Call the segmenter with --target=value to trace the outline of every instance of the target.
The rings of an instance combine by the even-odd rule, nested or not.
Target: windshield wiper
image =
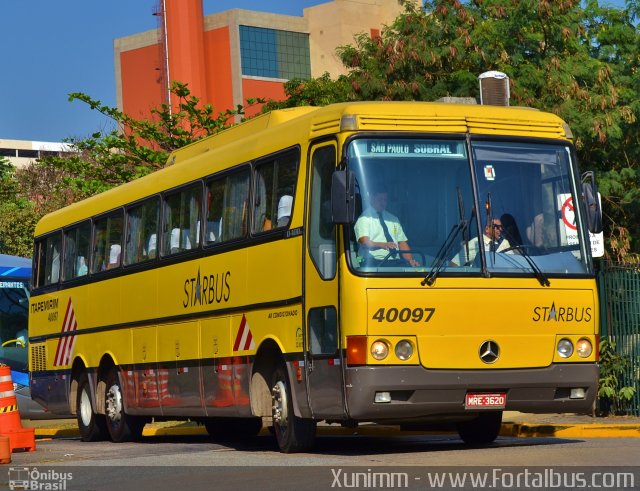
[[[531,256],[526,250],[528,246],[523,244],[517,244],[519,245],[514,245],[500,252],[505,253],[511,250],[517,250],[520,254],[528,263],[536,278],[542,286],[550,286],[550,282],[548,278],[544,273],[537,265]],[[505,234],[508,241],[509,239],[508,234]]]
[[[438,275],[443,268],[447,257],[458,235],[462,232],[464,238],[466,234],[470,220],[466,220],[464,216],[464,205],[461,193],[459,187],[457,189],[459,214],[460,218],[459,222],[453,226],[447,237],[441,246],[434,260],[434,264],[429,272],[421,282],[422,286],[426,285],[431,286],[433,285]],[[468,255],[468,241],[464,241],[467,248],[467,257]]]

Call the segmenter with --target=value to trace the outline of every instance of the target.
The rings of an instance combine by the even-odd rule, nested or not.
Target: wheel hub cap
[[[117,385],[113,385],[108,391],[106,397],[106,414],[109,419],[115,423],[119,422],[122,412],[122,399],[120,391]]]
[[[287,410],[288,406],[286,387],[282,381],[278,381],[272,390],[272,395],[273,421],[282,426],[286,426],[288,418]]]

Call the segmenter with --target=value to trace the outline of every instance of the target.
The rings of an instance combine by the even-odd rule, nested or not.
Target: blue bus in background
[[[0,362],[10,367],[13,384],[20,414],[23,419],[42,419],[51,417],[42,406],[31,399],[28,366],[28,315],[32,266],[32,260],[25,258],[0,254]]]

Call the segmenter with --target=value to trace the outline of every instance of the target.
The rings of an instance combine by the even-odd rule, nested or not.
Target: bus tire
[[[144,418],[132,416],[125,413],[124,408],[124,396],[116,367],[112,367],[109,371],[106,380],[105,405],[106,425],[112,441],[117,443],[140,440],[146,420]]]
[[[256,436],[262,428],[262,422],[261,418],[209,418],[204,421],[204,425],[210,437],[214,439],[251,438]]]
[[[480,413],[478,417],[470,421],[460,422],[457,424],[458,432],[460,436],[466,444],[475,445],[481,445],[493,442],[497,437],[500,431],[502,420],[502,411],[492,411]]]
[[[273,372],[271,388],[272,400],[272,413],[274,433],[280,450],[284,453],[293,453],[310,449],[314,443],[316,432],[316,422],[311,419],[300,418],[294,415],[290,383],[285,365],[281,363]]]
[[[83,372],[78,379],[76,410],[77,421],[82,441],[88,442],[103,441],[109,438],[105,416],[94,412],[91,401],[91,393],[87,374]]]

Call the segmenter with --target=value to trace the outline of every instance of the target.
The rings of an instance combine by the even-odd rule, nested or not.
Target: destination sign
[[[400,156],[423,157],[442,157],[465,158],[464,142],[449,142],[417,140],[399,140],[385,139],[383,140],[368,140],[356,142],[361,156]]]

